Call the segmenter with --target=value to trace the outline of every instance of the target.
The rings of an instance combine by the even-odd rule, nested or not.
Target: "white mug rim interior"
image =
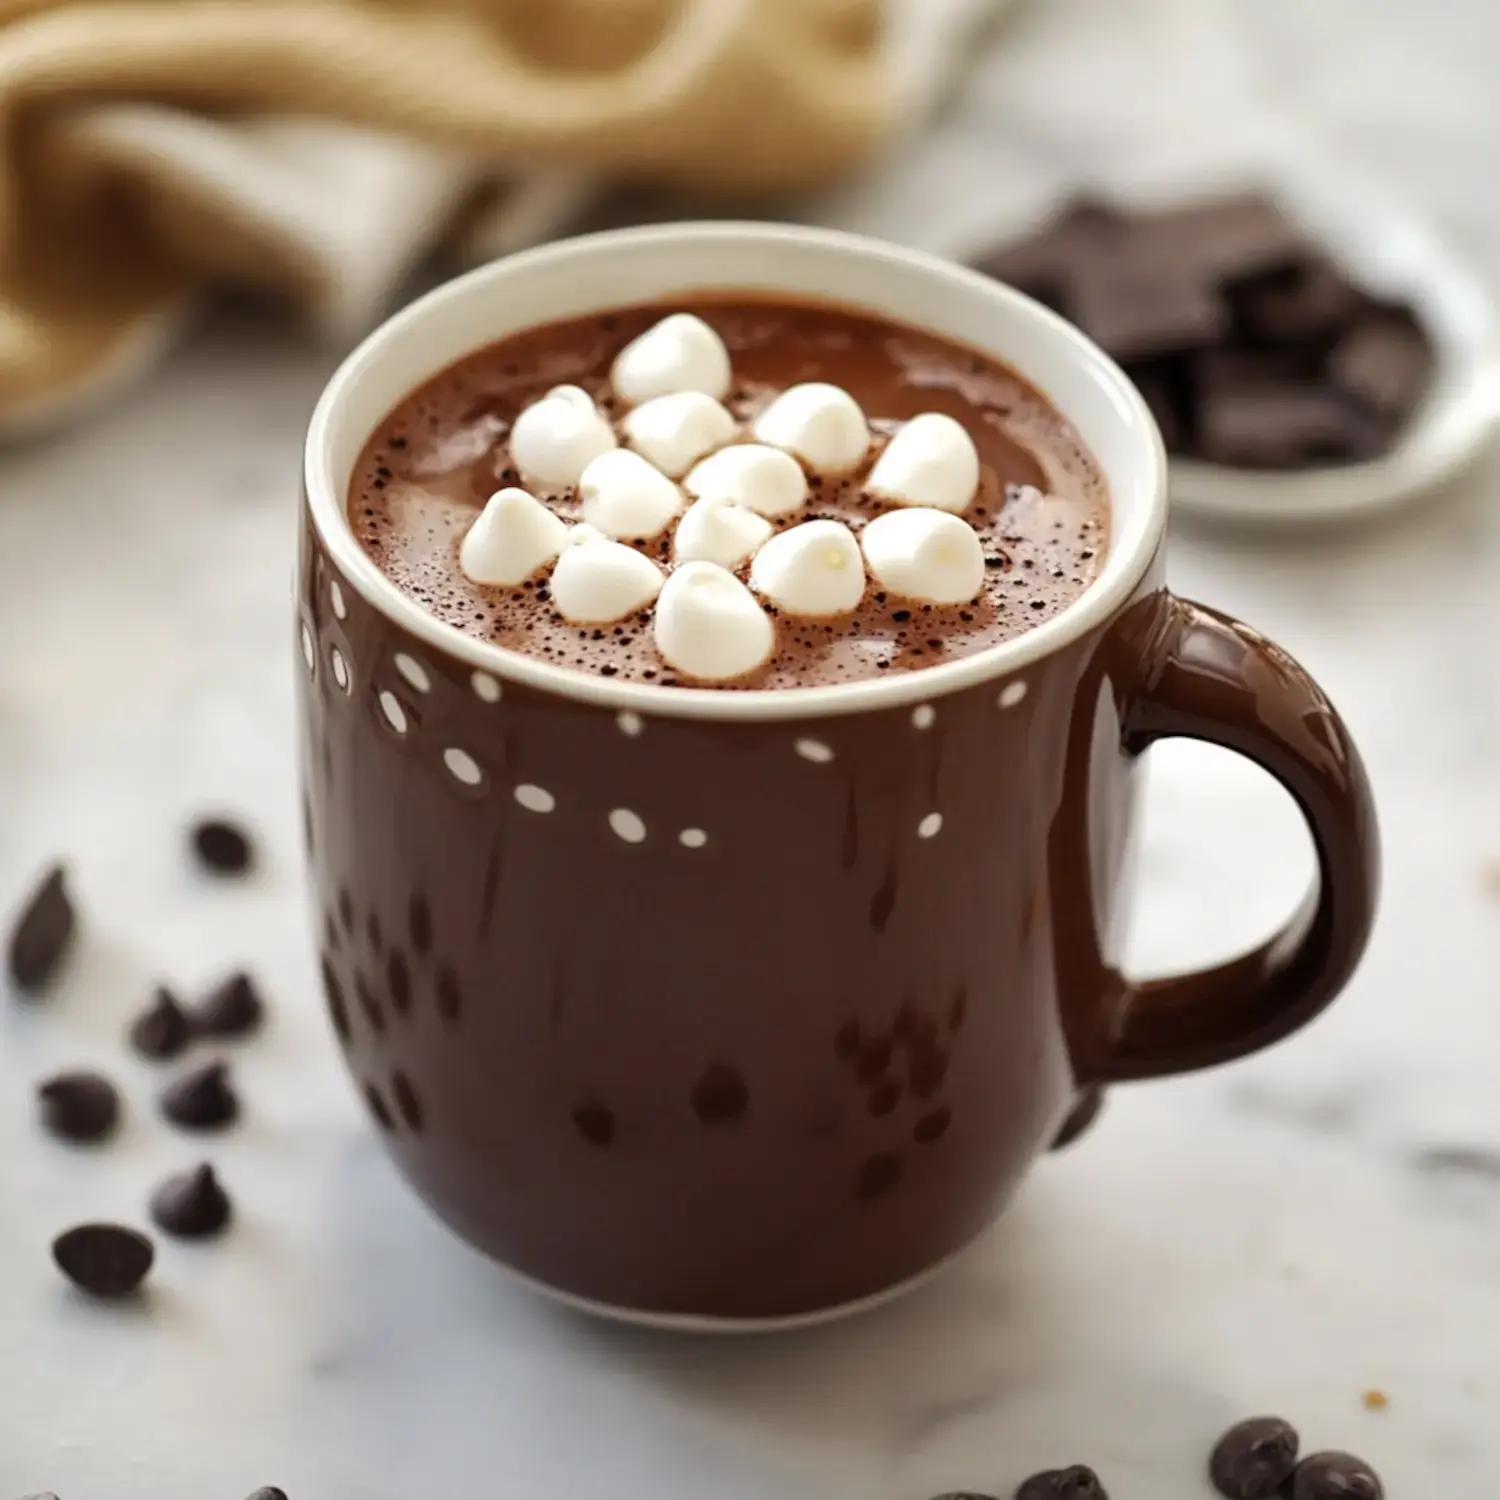
[[[1015,675],[1103,624],[1127,604],[1150,568],[1166,529],[1166,455],[1156,424],[1135,388],[1117,365],[1070,323],[1016,290],[938,256],[879,240],[838,231],[746,221],[708,221],[627,228],[574,237],[501,258],[440,285],[386,320],[347,356],[326,385],[311,417],[304,457],[304,484],[315,530],[335,565],[369,605],[435,651],[503,681],[613,711],[719,721],[777,721],[896,709]],[[580,290],[573,317],[627,305],[629,300],[590,297],[586,264],[627,249],[667,255],[727,246],[752,256],[806,248],[859,259],[875,274],[922,279],[960,298],[1000,304],[1010,319],[1050,344],[1103,401],[1108,421],[1117,421],[1131,489],[1130,505],[1122,505],[1119,474],[1109,473],[1111,535],[1102,572],[1073,605],[1011,640],[947,663],[879,678],[808,688],[735,690],[671,687],[615,680],[552,664],[465,634],[422,608],[385,575],[355,537],[346,512],[347,467],[341,474],[333,461],[338,419],[361,384],[416,328],[468,300],[485,300],[505,283],[544,268],[577,270]],[[794,285],[760,285],[753,276],[682,281],[676,289],[683,296],[715,292],[798,296]],[[407,394],[454,361],[545,318],[515,321],[441,357],[429,368],[411,369],[400,390]],[[1078,425],[1069,402],[1011,351],[959,339],[1031,380],[1059,411]],[[843,305],[921,326],[866,295]],[[811,287],[805,295],[836,306],[839,300]],[[384,411],[358,436],[361,447]]]

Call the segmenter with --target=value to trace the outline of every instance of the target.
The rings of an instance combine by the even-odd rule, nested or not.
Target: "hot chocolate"
[[[533,328],[463,359],[411,394],[373,433],[354,472],[348,500],[352,526],[372,558],[400,588],[457,630],[561,666],[642,683],[774,688],[829,685],[930,666],[997,645],[1057,615],[1097,576],[1108,534],[1104,477],[1067,422],[1018,374],[961,346],[870,316],[825,305],[774,304],[739,298],[631,309]]]

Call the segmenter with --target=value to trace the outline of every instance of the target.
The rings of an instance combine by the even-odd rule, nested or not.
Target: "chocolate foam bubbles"
[[[402,591],[450,627],[561,667],[648,684],[765,688],[826,685],[943,662],[1013,637],[1064,607],[1093,576],[1105,533],[1102,481],[1088,456],[1069,459],[1067,424],[1019,377],[955,344],[834,306],[713,301],[702,318],[670,308],[629,308],[526,330],[462,360],[405,399],[370,438],[350,486],[350,520],[362,544]],[[698,341],[680,316],[702,325],[732,357],[721,374],[666,357],[655,333],[668,325],[673,345]],[[717,577],[681,609],[668,581],[698,562],[730,575],[735,591]],[[652,381],[617,384],[614,375],[631,346],[654,350]],[[721,391],[659,389],[685,379]],[[752,609],[764,623],[740,632]]]

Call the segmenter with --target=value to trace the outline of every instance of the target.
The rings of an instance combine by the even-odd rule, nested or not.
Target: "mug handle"
[[[1379,883],[1379,842],[1368,776],[1344,725],[1316,683],[1289,655],[1251,629],[1215,611],[1167,594],[1136,669],[1134,691],[1123,706],[1123,742],[1127,755],[1138,756],[1160,740],[1183,736],[1230,749],[1261,765],[1289,791],[1303,812],[1316,847],[1318,872],[1313,888],[1290,921],[1264,945],[1219,967],[1141,983],[1126,981],[1101,1031],[1076,1062],[1080,1084],[1095,1085],[1169,1075],[1222,1063],[1274,1044],[1310,1021],[1335,998],[1355,970],[1370,936]]]

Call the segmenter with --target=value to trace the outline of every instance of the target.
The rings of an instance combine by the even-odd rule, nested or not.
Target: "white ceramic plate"
[[[1174,458],[1170,464],[1174,510],[1226,520],[1284,525],[1320,522],[1376,511],[1423,495],[1458,472],[1483,450],[1500,421],[1500,323],[1495,300],[1484,281],[1411,208],[1342,167],[1309,162],[1264,173],[1256,185],[1268,190],[1367,290],[1410,304],[1436,349],[1436,371],[1430,391],[1391,453],[1371,462],[1290,473],[1263,473]]]

